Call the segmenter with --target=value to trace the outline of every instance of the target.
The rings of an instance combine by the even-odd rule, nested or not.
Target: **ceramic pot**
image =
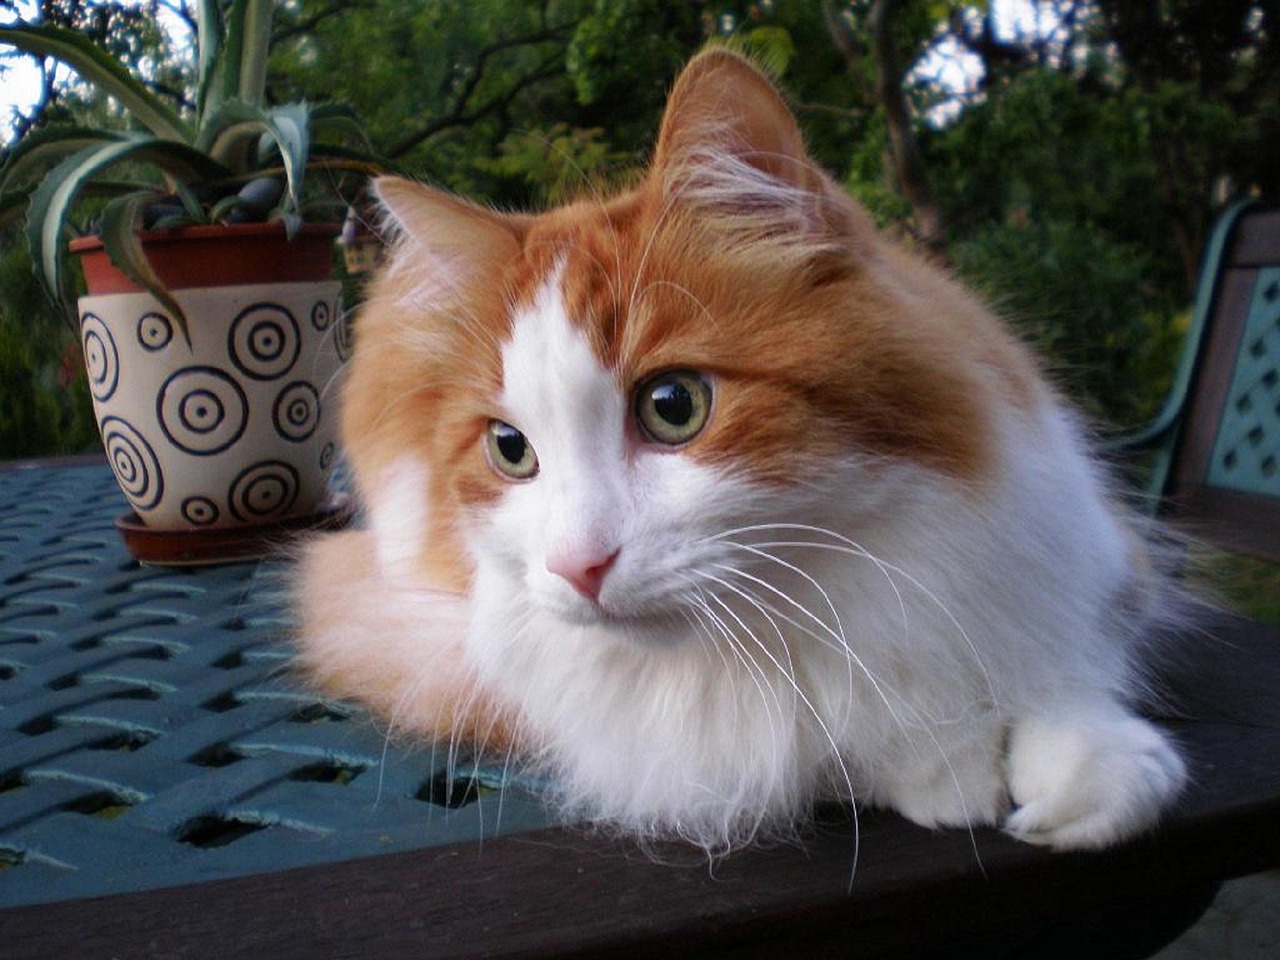
[[[112,265],[97,237],[72,242],[84,270],[88,294],[79,300],[80,330],[94,408],[110,467],[136,515],[117,524],[141,559],[191,561],[229,558],[227,544],[241,544],[229,554],[245,555],[262,530],[284,529],[325,514],[336,443],[335,380],[347,349],[339,282],[329,279],[335,227],[308,226],[289,242],[279,224],[253,224],[230,227],[199,227],[142,235],[148,259],[187,317],[191,344],[160,303]],[[179,534],[183,543],[174,556],[141,556],[128,534],[136,528],[137,538],[163,542],[163,532]]]

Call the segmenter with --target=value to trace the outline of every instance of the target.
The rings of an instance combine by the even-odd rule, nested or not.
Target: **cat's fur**
[[[301,661],[329,692],[366,701],[402,732],[493,747],[553,772],[565,807],[643,836],[682,836],[713,851],[790,828],[824,794],[887,806],[924,825],[998,824],[1023,839],[1059,847],[1103,846],[1149,826],[1185,781],[1184,766],[1169,738],[1130,709],[1143,684],[1141,636],[1161,593],[1133,524],[1111,500],[1073,420],[1026,352],[977,301],[941,272],[880,239],[862,210],[807,157],[797,127],[772,85],[744,59],[719,50],[695,58],[673,89],[650,170],[634,189],[529,217],[501,215],[401,179],[376,184],[399,239],[361,315],[344,395],[344,438],[369,528],[325,537],[307,549],[299,591]],[[713,389],[705,429],[684,446],[657,444],[637,426],[633,393],[653,373],[698,370]],[[485,454],[486,430],[494,418],[521,430],[538,456],[538,474],[519,483],[503,477]]]

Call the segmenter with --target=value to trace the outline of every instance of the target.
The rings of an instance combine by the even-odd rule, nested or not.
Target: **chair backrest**
[[[1175,389],[1179,420],[1167,449],[1167,468],[1163,468],[1163,499],[1171,516],[1193,522],[1195,535],[1225,548],[1280,559],[1280,211],[1247,205],[1231,209],[1220,221],[1205,258],[1187,358]]]

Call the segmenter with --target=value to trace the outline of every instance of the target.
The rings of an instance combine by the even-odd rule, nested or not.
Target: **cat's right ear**
[[[667,198],[703,213],[703,223],[721,227],[729,239],[756,241],[748,245],[738,242],[736,249],[756,252],[768,259],[791,252],[803,256],[830,251],[864,250],[873,235],[868,218],[808,155],[798,124],[772,81],[749,59],[721,47],[711,47],[694,58],[680,74],[669,96],[650,171]]]
[[[373,187],[398,241],[396,251],[410,253],[421,270],[424,255],[430,265],[438,265],[467,275],[489,270],[518,256],[525,218],[505,215],[465,201],[446,193],[402,177],[384,176],[374,180]]]

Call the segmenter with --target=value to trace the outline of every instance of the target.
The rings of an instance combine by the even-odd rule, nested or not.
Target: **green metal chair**
[[[1166,403],[1149,425],[1110,444],[1111,451],[1153,450],[1147,492],[1159,513],[1192,522],[1194,534],[1225,548],[1276,558],[1280,556],[1280,537],[1276,534],[1280,513],[1280,212],[1266,209],[1251,200],[1229,207],[1216,224],[1204,254],[1193,315],[1181,361]]]

